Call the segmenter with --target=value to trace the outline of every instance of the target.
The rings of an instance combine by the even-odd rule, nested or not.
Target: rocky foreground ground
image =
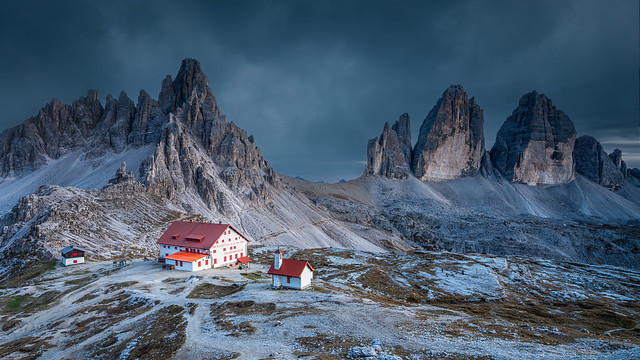
[[[640,273],[619,268],[555,262],[526,258],[427,252],[399,253],[371,253],[337,249],[286,250],[287,257],[309,260],[316,269],[316,277],[310,287],[303,291],[271,289],[267,270],[273,248],[255,247],[251,249],[254,262],[248,270],[215,269],[194,273],[164,270],[155,262],[135,259],[125,267],[114,267],[111,261],[64,268],[52,263],[40,269],[32,269],[3,283],[0,292],[0,359],[189,359],[293,359],[340,359],[366,355],[390,359],[627,359],[640,358],[640,332],[637,321],[640,311]]]

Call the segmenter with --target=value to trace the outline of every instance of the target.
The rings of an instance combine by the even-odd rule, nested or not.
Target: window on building
[[[241,251],[240,256],[241,257],[243,257],[243,253]]]
[[[213,259],[213,264],[217,264],[217,259]]]
[[[201,261],[198,261],[198,267],[201,267]]]
[[[205,260],[205,266],[208,265],[209,265],[209,260]]]
[[[226,248],[223,248],[223,251],[226,251]]]
[[[77,260],[73,260],[74,265],[76,262],[77,264]]]
[[[287,283],[290,283],[291,277],[289,276],[287,276]]]
[[[216,250],[214,248],[213,253],[216,253]]]
[[[227,261],[227,257],[225,256],[224,255],[224,260],[222,261],[226,262]]]

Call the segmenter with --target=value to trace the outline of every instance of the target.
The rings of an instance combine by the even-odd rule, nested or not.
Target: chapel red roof
[[[277,271],[274,267],[274,264],[272,264],[267,274],[278,275],[296,277],[301,277],[302,273],[307,265],[313,273],[314,269],[307,261],[302,260],[282,259],[282,263],[279,269]]]
[[[200,249],[210,249],[213,244],[230,228],[234,230],[247,241],[250,240],[231,225],[227,224],[220,224],[192,222],[176,221],[171,224],[157,242],[159,244],[164,244],[174,246],[179,246]]]
[[[252,261],[253,260],[246,256],[242,257],[241,257],[236,260],[242,264],[244,264]]]

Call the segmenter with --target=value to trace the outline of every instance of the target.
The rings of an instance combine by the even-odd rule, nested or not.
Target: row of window
[[[236,238],[233,240],[237,241],[238,239],[238,237],[234,237]],[[222,239],[221,242],[224,243],[225,241],[225,239]],[[228,239],[228,241],[232,241],[232,239]]]

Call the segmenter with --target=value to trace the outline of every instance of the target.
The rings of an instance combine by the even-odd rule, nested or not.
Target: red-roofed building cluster
[[[216,267],[234,265],[239,264],[241,258],[243,263],[247,261],[247,246],[249,239],[232,226],[228,224],[221,224],[175,221],[164,233],[157,242],[160,250],[160,258],[168,265],[175,266],[175,269],[190,271],[197,271]]]

